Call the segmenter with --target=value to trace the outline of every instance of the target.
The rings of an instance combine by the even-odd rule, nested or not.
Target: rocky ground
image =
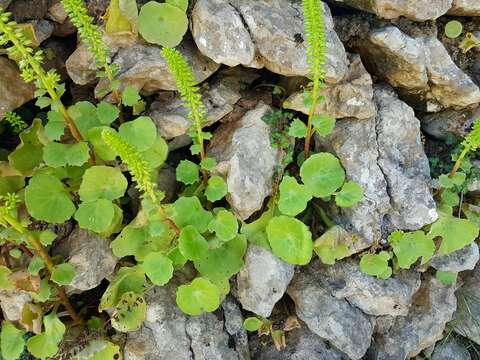
[[[187,317],[175,305],[174,286],[152,288],[147,298],[149,306],[145,326],[123,338],[125,360],[190,359],[302,359],[354,359],[401,360],[409,358],[444,360],[476,359],[480,343],[480,270],[478,245],[474,244],[449,256],[437,256],[430,264],[437,270],[461,273],[458,284],[446,286],[422,268],[399,272],[386,281],[361,274],[356,256],[327,267],[315,259],[309,266],[294,268],[255,244],[249,247],[243,268],[232,285],[233,291],[216,313]],[[326,149],[339,157],[348,177],[361,185],[366,195],[360,204],[350,209],[330,209],[334,220],[359,238],[350,245],[353,254],[380,243],[394,229],[415,230],[435,221],[438,216],[432,194],[433,184],[428,155],[438,157],[450,135],[463,137],[480,113],[480,49],[464,54],[458,49],[459,41],[444,37],[443,28],[448,19],[459,19],[467,29],[480,31],[480,0],[333,0],[326,2],[328,42],[326,102],[320,108],[338,119],[333,135],[316,141],[316,149]],[[272,188],[272,175],[281,158],[270,142],[270,130],[261,117],[279,106],[306,114],[301,95],[307,70],[301,4],[298,0],[198,0],[191,5],[190,31],[179,48],[188,58],[202,87],[213,137],[208,152],[218,160],[218,171],[227,178],[230,204],[240,219],[248,219],[261,209]],[[170,199],[175,198],[176,185],[174,167],[189,141],[187,112],[174,91],[175,84],[157,47],[138,40],[109,38],[112,60],[120,67],[119,80],[136,86],[148,100],[148,114],[155,121],[161,135],[170,141],[169,165],[160,170],[158,183]],[[78,39],[58,0],[0,0],[0,6],[8,6],[17,21],[31,23],[48,56],[47,66],[57,68],[69,85],[69,96],[75,101],[93,98],[103,83],[97,83],[92,58]],[[106,240],[67,225],[53,251],[71,260],[78,272],[68,291],[75,296],[98,297],[118,263]],[[0,56],[0,116],[24,104],[25,114],[32,110],[33,88],[22,82],[15,64]],[[295,315],[299,325],[286,333],[286,348],[279,353],[269,337],[246,333],[241,323],[252,312],[272,319],[275,328],[283,329]],[[0,305],[6,319],[18,320],[23,304],[32,300],[24,293],[0,292]],[[102,16],[109,1],[91,0],[87,4],[92,15]],[[284,90],[279,94],[272,90],[272,84]]]

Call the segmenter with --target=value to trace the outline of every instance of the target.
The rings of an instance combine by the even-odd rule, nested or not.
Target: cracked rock
[[[404,359],[415,357],[423,350],[433,345],[442,338],[446,323],[450,321],[455,310],[457,302],[454,293],[456,287],[445,285],[433,277],[428,276],[422,283],[421,287],[417,294],[408,314],[405,316],[396,317],[393,326],[386,332],[375,337],[375,355],[374,359],[379,360]]]
[[[75,267],[75,276],[71,283],[66,288],[68,293],[77,293],[89,290],[98,286],[102,280],[113,274],[118,259],[113,254],[110,248],[110,241],[95,234],[87,230],[76,227],[70,234],[70,235],[59,243],[55,245],[54,253],[64,258],[69,259],[69,263]]]
[[[277,301],[281,299],[294,274],[294,266],[286,263],[275,256],[270,251],[255,245],[250,245],[245,257],[245,265],[240,271],[237,276],[237,298],[245,309],[267,318],[271,315],[273,308]]]
[[[386,280],[381,280],[365,274],[360,271],[358,260],[348,259],[344,261],[337,262],[332,266],[321,266],[318,271],[318,281],[327,285],[330,289],[333,296],[340,299],[345,299],[352,305],[360,309],[365,313],[370,315],[381,316],[387,315],[394,316],[403,316],[407,315],[413,297],[420,286],[420,276],[417,272],[403,271]]]
[[[227,199],[235,212],[243,221],[262,208],[264,199],[271,194],[275,167],[280,164],[280,150],[272,147],[270,140],[270,128],[261,118],[273,111],[271,107],[261,102],[254,109],[249,111],[240,119],[234,122],[223,124],[214,134],[207,152],[217,160],[216,172],[226,177],[228,189]]]
[[[359,55],[349,55],[350,64],[346,75],[338,84],[326,85],[322,93],[325,97],[325,101],[316,107],[316,113],[325,112],[336,118],[349,118],[366,119],[375,116],[376,110],[373,98],[373,85],[371,76],[365,69]],[[284,103],[285,108],[301,112],[308,115],[309,109],[304,105],[303,98],[303,91],[298,91],[291,95]]]
[[[480,16],[480,3],[476,0],[453,0],[453,3],[451,8],[448,13],[448,14],[452,15],[463,16]]]
[[[34,90],[35,88],[33,84],[28,84],[23,81],[17,66],[10,60],[4,57],[0,57],[0,67],[3,71],[0,71],[0,121],[2,120],[6,112],[12,111],[30,100],[34,98]]]
[[[338,349],[354,360],[362,358],[365,354],[370,346],[370,342],[374,326],[374,322],[360,310],[351,304],[347,300],[337,298],[332,295],[328,286],[324,286],[318,279],[318,261],[308,266],[299,270],[288,288],[287,292],[294,301],[297,315],[308,327],[311,331],[323,339],[328,341]]]
[[[429,261],[429,265],[439,271],[449,272],[453,272],[457,273],[463,271],[469,270],[473,270],[475,266],[479,260],[479,249],[477,244],[474,242],[469,245],[462,248],[450,254],[444,255],[436,255]]]
[[[354,47],[362,56],[377,76],[387,81],[393,86],[399,89],[401,96],[418,109],[429,112],[436,112],[447,108],[462,109],[478,104],[480,100],[480,89],[453,61],[444,46],[437,38],[435,31],[417,32],[414,37],[409,36],[394,26],[387,26],[370,30],[366,36],[359,35],[365,39],[359,41]]]
[[[397,18],[402,16],[414,20],[419,21],[434,20],[443,15],[449,10],[452,4],[452,0],[436,0],[433,4],[431,0],[346,0],[336,0],[337,3],[352,6],[358,9],[373,13],[382,18],[389,19]]]
[[[245,355],[245,350],[241,353],[237,352],[234,347],[229,347],[229,334],[224,330],[225,322],[215,314],[209,313],[194,317],[185,316],[175,304],[175,285],[169,284],[163,287],[154,287],[147,295],[146,299],[148,306],[146,320],[140,330],[128,333],[124,351],[124,360],[163,360],[178,359],[207,360],[214,359],[239,360],[248,359]],[[236,320],[241,322],[235,326],[240,327],[243,320],[239,316]],[[237,337],[232,338],[234,343]],[[243,332],[245,339],[247,333]]]
[[[382,232],[388,232],[398,229],[416,230],[435,221],[438,216],[433,198],[430,192],[430,173],[428,160],[424,152],[420,134],[420,123],[409,106],[397,98],[392,89],[386,86],[375,86],[374,97],[377,107],[377,117],[360,121],[353,119],[345,119],[338,121],[333,133],[326,138],[316,138],[320,148],[335,153],[345,169],[348,179],[357,182],[364,189],[364,199],[352,208],[341,209],[332,206],[331,212],[336,221],[348,231],[360,236],[355,247],[359,251],[382,239]]]
[[[302,10],[300,2],[293,2],[286,0],[262,0],[253,2],[249,0],[231,0],[227,2],[220,0],[198,0],[192,13],[192,34],[199,49],[203,54],[218,63],[222,63],[230,66],[241,65],[258,68],[265,67],[271,71],[286,76],[307,76],[309,71],[306,56],[306,46],[303,42],[304,36]],[[333,29],[333,21],[328,7],[324,4],[326,11],[327,47],[326,82],[336,83],[343,78],[347,70],[347,61],[344,47]],[[296,37],[301,39],[301,43],[296,42]]]

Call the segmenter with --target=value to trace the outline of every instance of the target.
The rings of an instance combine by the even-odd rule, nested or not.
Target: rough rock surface
[[[246,219],[262,207],[264,199],[271,193],[274,169],[279,162],[280,154],[279,150],[272,147],[270,141],[270,128],[261,118],[272,111],[271,107],[260,102],[255,109],[249,111],[238,121],[222,125],[215,133],[211,141],[208,151],[209,155],[215,157],[218,163],[216,171],[226,177],[228,189],[227,199],[237,214],[241,219]]]
[[[436,113],[428,114],[421,118],[422,129],[429,135],[441,140],[446,140],[449,134],[457,137],[458,138],[464,138],[470,131],[472,125],[476,119],[480,117],[480,106],[473,109],[468,109],[461,111],[451,110],[447,110]]]
[[[478,300],[480,297],[480,287],[478,286],[480,279],[480,266],[477,265],[469,278],[467,278],[464,284],[456,293],[458,303],[458,307],[455,313],[453,323],[455,332],[479,344],[480,344],[480,304]]]
[[[22,317],[22,312],[24,305],[32,301],[32,297],[26,292],[21,290],[0,290],[0,306],[4,316],[7,320],[14,321],[19,321]]]
[[[420,353],[424,349],[428,348],[442,338],[446,323],[451,320],[453,314],[456,308],[455,287],[444,285],[433,277],[428,276],[422,283],[420,290],[416,294],[415,299],[408,314],[405,316],[396,317],[394,323],[388,331],[375,337],[376,360],[405,359],[413,357]]]
[[[151,94],[163,90],[175,90],[176,86],[173,77],[167,67],[166,62],[160,53],[160,47],[138,42],[130,46],[122,47],[118,47],[123,44],[113,44],[112,55],[113,63],[119,66],[118,78],[124,84],[129,84],[146,94]],[[74,82],[81,85],[87,84],[93,81],[96,73],[93,59],[84,46],[80,44],[76,51],[74,52],[67,62],[68,73]],[[202,55],[195,46],[192,40],[186,39],[178,46],[178,50],[185,56],[192,67],[197,80],[201,82],[213,74],[220,66]],[[98,88],[104,86],[104,81],[100,81]],[[115,40],[110,39],[106,41],[113,43]]]
[[[334,348],[331,347],[318,336],[308,330],[304,324],[302,324],[300,329],[296,329],[286,334],[286,339],[287,347],[280,352],[274,347],[273,343],[269,343],[267,346],[263,346],[261,341],[257,349],[259,352],[254,354],[254,358],[260,360],[344,360],[349,359],[342,353]]]
[[[452,0],[436,0],[435,4],[432,4],[431,0],[349,0],[336,0],[337,3],[344,4],[355,7],[359,9],[371,12],[382,18],[391,19],[397,18],[402,16],[419,21],[431,20],[436,19],[446,13],[450,8],[452,4]]]
[[[235,319],[238,323],[234,328],[231,323],[227,326],[223,319],[215,314],[209,313],[194,317],[188,317],[179,310],[175,302],[175,287],[170,284],[161,288],[156,287],[151,290],[146,298],[148,304],[146,321],[140,330],[128,333],[124,351],[124,360],[148,360],[187,359],[204,360],[216,359],[237,360],[249,359],[245,355],[245,347],[239,344],[240,352],[236,352],[236,339],[246,338],[245,331],[239,330],[243,320],[240,316]],[[235,333],[229,334],[224,327],[237,329]],[[230,339],[235,346],[229,347]],[[244,335],[238,336],[239,331]]]
[[[453,0],[453,3],[451,8],[448,13],[448,14],[461,16],[480,16],[480,3],[476,0]]]
[[[154,103],[151,104],[149,116],[155,121],[160,135],[167,139],[171,139],[186,134],[191,126],[191,122],[188,118],[189,110],[183,106],[181,99],[173,93],[169,92],[161,92]],[[209,126],[222,118],[233,110],[233,106],[241,97],[240,93],[222,82],[218,81],[202,91],[203,101],[207,109],[206,120],[205,126]]]
[[[414,35],[410,36],[403,32],[399,28],[392,25],[371,29],[365,37],[354,46],[377,76],[387,81],[393,86],[399,88],[403,97],[407,98],[410,103],[423,111],[434,112],[447,108],[461,109],[480,103],[480,90],[470,77],[457,67],[449,55],[443,44],[437,39],[435,31],[418,32]]]
[[[374,277],[364,274],[360,270],[358,261],[348,259],[338,262],[332,266],[322,266],[318,268],[318,282],[329,287],[333,296],[341,299],[345,299],[352,305],[360,309],[366,314],[378,316],[388,315],[393,316],[402,316],[407,315],[413,297],[420,286],[420,278],[419,274],[414,272],[404,271],[386,280],[380,280]]]
[[[192,34],[199,49],[202,53],[216,62],[232,66],[240,64],[249,67],[259,68],[264,66],[273,72],[288,76],[305,76],[309,73],[306,58],[306,46],[302,43],[305,36],[303,30],[303,16],[300,2],[293,2],[286,0],[263,0],[254,2],[247,0],[232,0],[227,2],[220,0],[200,0],[196,4],[192,14]],[[347,70],[347,61],[344,47],[333,29],[333,20],[327,6],[325,4],[326,13],[327,47],[326,80],[333,83],[342,79]],[[300,36],[300,45],[296,40]]]
[[[270,251],[255,245],[250,245],[245,256],[245,264],[237,276],[237,297],[243,308],[250,311],[267,318],[271,315],[273,308],[276,303],[283,295],[294,274],[294,266],[286,263],[275,256]]]
[[[436,206],[430,191],[430,170],[428,160],[424,152],[420,134],[420,123],[413,111],[407,104],[399,100],[391,88],[379,86],[375,88],[374,92],[378,110],[376,121],[376,128],[379,153],[378,163],[381,168],[387,182],[387,191],[389,195],[391,208],[389,215],[392,226],[396,229],[402,229],[415,230],[433,222],[437,219]]]
[[[34,85],[26,83],[22,80],[17,66],[11,61],[4,57],[0,57],[0,67],[3,71],[0,71],[0,119],[3,119],[6,112],[11,111],[22,105],[33,98],[34,90]]]
[[[55,253],[69,259],[69,263],[75,267],[75,276],[71,283],[66,287],[69,293],[73,293],[80,292],[92,289],[99,285],[102,280],[112,275],[118,260],[113,254],[110,248],[110,243],[108,239],[100,237],[92,232],[76,227],[71,234],[59,244],[55,246]]]
[[[474,241],[472,244],[454,252],[450,254],[446,255],[435,255],[429,262],[430,266],[434,268],[439,271],[454,272],[456,273],[467,270],[473,270],[475,266],[479,260],[479,249],[477,244]]]
[[[358,234],[360,238],[356,245],[358,251],[380,240],[384,231],[391,231],[395,229],[417,229],[436,220],[437,215],[429,184],[430,180],[430,173],[428,161],[423,149],[420,134],[420,123],[409,106],[397,98],[391,88],[381,85],[375,87],[374,96],[377,108],[377,117],[364,120],[349,119],[339,120],[333,132],[328,138],[317,138],[321,147],[333,152],[337,155],[346,171],[348,178],[360,184],[364,191],[364,199],[354,207],[345,209],[332,208],[332,212],[337,221],[348,231]]]
[[[374,325],[374,321],[357,308],[350,304],[347,300],[337,298],[332,295],[328,286],[324,286],[319,282],[317,267],[315,263],[305,268],[301,268],[294,278],[287,291],[290,296],[294,301],[297,315],[302,321],[306,323],[309,329],[323,339],[327,340],[338,349],[346,354],[352,359],[360,359],[367,351],[369,347]]]
[[[37,0],[33,1],[29,0],[13,0],[8,9],[13,15],[15,21],[20,22],[23,20],[36,19],[42,19],[46,14],[48,10],[49,0]]]
[[[338,84],[327,85],[321,94],[325,96],[325,102],[317,106],[317,113],[325,112],[336,118],[348,118],[367,119],[375,115],[376,111],[375,105],[373,99],[373,85],[371,76],[365,69],[359,55],[349,55],[350,62],[348,70],[345,76]],[[285,108],[290,109],[308,114],[309,110],[304,104],[303,99],[303,91],[299,91],[292,94],[284,103]]]
[[[434,351],[431,358],[433,360],[470,360],[471,356],[468,350],[466,345],[460,340],[453,336],[449,336],[444,340],[440,341],[435,347]]]

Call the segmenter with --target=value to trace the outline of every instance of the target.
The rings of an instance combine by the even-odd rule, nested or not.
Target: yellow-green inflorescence
[[[185,106],[190,110],[189,114],[189,118],[194,125],[195,133],[194,141],[200,147],[199,152],[202,160],[205,156],[204,146],[203,143],[204,136],[202,129],[205,122],[206,109],[202,101],[202,96],[193,72],[187,61],[178,50],[169,48],[162,48],[162,55],[166,60],[168,67],[174,78],[178,89]]]
[[[303,0],[304,24],[307,46],[307,59],[309,67],[310,77],[313,83],[312,94],[312,103],[310,107],[304,153],[306,158],[308,157],[310,145],[310,139],[313,134],[313,119],[319,98],[319,92],[323,85],[325,74],[324,68],[326,61],[326,52],[327,48],[326,39],[326,32],[324,16],[324,11],[323,3],[319,0]]]
[[[142,154],[132,145],[126,141],[117,133],[113,131],[102,131],[102,137],[106,144],[110,146],[128,166],[129,171],[132,175],[137,184],[138,189],[142,191],[150,197],[152,201],[155,201],[157,197],[155,193],[155,184],[152,180],[152,172],[149,163],[143,159]]]

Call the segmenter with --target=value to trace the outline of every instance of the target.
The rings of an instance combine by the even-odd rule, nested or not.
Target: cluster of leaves
[[[463,24],[456,20],[452,20],[447,23],[444,30],[445,35],[450,38],[455,39],[459,37],[463,32]],[[462,41],[459,46],[465,54],[472,49],[480,47],[480,40],[472,33],[468,32],[465,37]]]
[[[480,119],[477,119],[470,133],[462,142],[462,150],[454,156],[455,163],[450,173],[440,175],[438,181],[441,187],[436,194],[438,201],[438,210],[439,216],[438,220],[424,229],[411,232],[395,231],[388,238],[392,251],[382,251],[377,254],[367,254],[362,257],[360,264],[361,270],[366,273],[382,279],[389,278],[393,272],[389,262],[393,259],[393,269],[408,269],[420,259],[420,264],[425,265],[435,254],[442,255],[450,254],[471,244],[479,236],[480,222],[480,213],[477,204],[471,204],[461,199],[460,194],[464,197],[468,190],[467,179],[473,172],[471,163],[468,159],[468,155],[476,151],[480,145]],[[437,277],[444,282],[451,282],[456,280],[456,274],[437,272]]]
[[[7,112],[4,117],[4,121],[6,121],[14,132],[18,134],[28,127],[28,125],[23,121],[21,117],[14,112]]]
[[[163,203],[164,195],[156,186],[156,173],[168,156],[168,145],[158,134],[155,124],[149,117],[141,115],[141,98],[136,89],[130,86],[121,87],[108,57],[108,48],[80,0],[61,0],[83,39],[95,58],[100,77],[107,77],[110,84],[103,95],[111,94],[112,103],[105,101],[94,103],[83,101],[65,107],[61,99],[65,88],[54,71],[45,73],[41,66],[44,53],[34,51],[18,26],[4,13],[0,14],[0,44],[9,46],[8,55],[19,64],[25,80],[35,81],[38,107],[49,108],[46,124],[38,119],[19,133],[20,143],[0,165],[0,239],[12,249],[9,256],[26,258],[27,269],[0,266],[0,288],[7,290],[17,289],[28,292],[35,301],[25,305],[21,329],[9,322],[2,323],[1,354],[6,360],[19,358],[25,346],[37,358],[44,359],[55,355],[66,329],[59,317],[59,306],[63,307],[76,323],[82,322],[63,289],[76,278],[75,267],[59,258],[50,258],[47,249],[57,237],[51,230],[32,231],[29,227],[33,221],[57,224],[75,219],[77,226],[105,237],[115,236],[111,246],[113,253],[124,261],[102,296],[98,310],[111,313],[111,325],[118,331],[133,331],[139,328],[146,316],[145,292],[153,285],[162,287],[170,282],[176,286],[176,303],[186,314],[195,315],[216,310],[229,290],[229,279],[241,269],[248,242],[263,245],[287,263],[303,265],[310,262],[314,248],[311,229],[298,218],[312,199],[331,200],[341,207],[353,206],[363,198],[362,188],[347,180],[338,158],[328,153],[309,154],[309,149],[305,152],[297,175],[278,176],[268,208],[255,222],[240,225],[236,215],[224,204],[228,188],[224,179],[215,173],[216,160],[207,156],[204,142],[212,136],[204,130],[206,112],[192,69],[179,51],[164,46],[161,52],[177,83],[177,87],[191,120],[192,155],[198,155],[199,161],[182,160],[176,170],[177,180],[185,185],[178,199],[170,204]],[[316,114],[325,58],[325,39],[322,7],[319,1],[305,0],[306,26],[309,37],[309,57],[312,68],[313,91],[305,93],[305,103],[312,109],[306,126],[299,118],[272,135],[273,144],[288,151],[283,168],[292,161],[294,137],[304,138],[307,144],[314,133],[325,136],[333,130],[335,119],[323,114]],[[146,3],[136,18],[137,7],[131,1],[114,0],[110,4],[106,20],[106,31],[138,31],[146,40],[166,46],[177,45],[186,30],[183,19],[189,2],[180,0]],[[122,201],[129,183],[126,170],[141,193],[141,207],[132,221],[124,225]],[[85,356],[102,354],[108,360],[118,353],[118,347],[100,339],[83,350]],[[196,269],[196,276],[185,283],[174,276],[186,266]],[[323,254],[326,248],[337,248],[322,241],[316,253]],[[273,117],[271,125],[276,128],[283,119]],[[91,318],[86,326],[100,322],[99,318]],[[25,341],[25,331],[35,334]],[[121,112],[130,106],[132,111]],[[333,258],[340,258],[339,250]]]
[[[244,320],[243,327],[248,331],[253,332],[257,332],[261,336],[265,335],[270,336],[277,350],[280,351],[286,347],[285,333],[292,330],[300,328],[300,325],[297,318],[293,316],[288,317],[284,324],[283,329],[275,329],[273,322],[263,317],[257,316],[253,317],[249,317]]]

